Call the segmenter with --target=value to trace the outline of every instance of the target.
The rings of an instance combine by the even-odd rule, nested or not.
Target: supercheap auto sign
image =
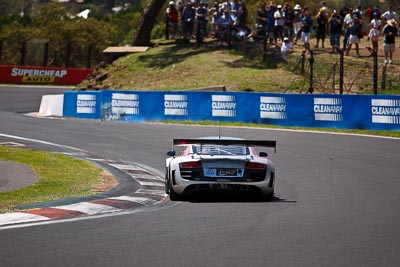
[[[37,67],[25,66],[0,66],[0,83],[6,83],[29,84],[51,84],[72,85],[77,84],[81,82],[93,73],[93,69],[64,68]]]

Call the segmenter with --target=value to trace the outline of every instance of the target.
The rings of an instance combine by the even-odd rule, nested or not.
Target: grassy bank
[[[107,189],[115,185],[115,181],[111,175],[100,168],[87,161],[81,160],[63,155],[53,153],[17,148],[4,147],[0,146],[0,160],[22,163],[30,166],[39,177],[39,179],[35,184],[18,190],[0,193],[0,212],[14,211],[14,207],[21,205],[44,202],[62,198],[94,195]]]
[[[264,92],[291,93],[305,93],[309,88],[310,53],[305,56],[304,65],[300,60],[304,48],[300,45],[295,45],[295,52],[289,56],[289,60],[287,64],[269,53],[273,51],[277,52],[279,57],[279,46],[269,45],[268,52],[265,61],[262,61],[261,51],[254,48],[244,54],[244,46],[238,45],[230,50],[225,46],[221,47],[214,39],[210,39],[205,45],[198,47],[193,43],[189,45],[178,42],[161,40],[154,40],[155,46],[143,53],[136,53],[121,57],[111,64],[103,65],[98,71],[96,77],[82,83],[76,88],[83,89],[91,88],[100,89],[131,90],[159,90],[163,91],[186,90],[224,86],[229,91]],[[361,58],[357,58],[354,51],[344,58],[343,88],[344,94],[373,94],[373,60],[367,47],[372,45],[364,38],[360,47]],[[313,49],[314,60],[313,85],[315,93],[339,94],[339,55],[332,52],[328,44],[326,48]],[[398,74],[400,67],[397,63],[386,67],[386,88],[382,90],[383,53],[380,49],[378,59],[378,94],[400,94],[400,80]],[[312,47],[316,40],[311,40]]]

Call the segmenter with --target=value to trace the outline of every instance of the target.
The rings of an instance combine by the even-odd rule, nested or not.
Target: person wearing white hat
[[[289,54],[294,52],[293,47],[288,37],[284,37],[283,40],[281,47],[281,59],[286,62],[287,62],[287,57]]]
[[[295,36],[294,40],[294,44],[297,44],[297,40],[300,39],[301,35],[302,23],[303,12],[301,6],[298,4],[297,3],[294,7],[294,36]]]
[[[384,50],[385,59],[384,63],[387,64],[391,64],[393,59],[393,54],[395,51],[395,37],[397,33],[397,23],[395,19],[388,20],[382,31],[384,38],[383,50]]]
[[[178,30],[178,27],[179,17],[177,8],[175,7],[175,3],[174,1],[170,1],[166,11],[167,20],[168,34],[169,35],[168,38],[173,39],[177,38],[176,37],[176,34]]]
[[[282,42],[283,34],[283,26],[284,28],[285,19],[284,14],[282,9],[282,5],[278,4],[280,5],[277,5],[277,9],[274,14],[274,20],[275,18],[274,27],[274,37],[276,43],[279,38]]]

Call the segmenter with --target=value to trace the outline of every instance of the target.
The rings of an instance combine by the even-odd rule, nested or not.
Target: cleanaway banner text
[[[189,92],[175,91],[163,92],[115,91],[107,90],[103,91],[65,92],[64,97],[64,116],[108,120],[128,121],[135,122],[173,120],[178,121],[202,121],[206,120],[213,121],[237,122],[291,126],[332,128],[400,130],[400,96],[378,95],[329,95],[257,93],[227,92]]]

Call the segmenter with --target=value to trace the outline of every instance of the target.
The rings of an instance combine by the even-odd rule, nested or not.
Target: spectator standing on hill
[[[332,49],[332,53],[336,53],[338,51],[336,50],[340,48],[340,39],[342,31],[342,21],[337,11],[334,9],[329,19],[328,20],[329,30],[330,42]]]
[[[353,19],[352,23],[350,23],[348,27],[349,27],[350,36],[349,37],[349,43],[347,49],[346,55],[348,56],[353,44],[355,45],[356,53],[356,57],[360,57],[359,50],[359,45],[360,39],[362,35],[362,26],[360,21],[358,17],[356,15]]]
[[[307,49],[311,48],[310,47],[310,39],[312,28],[314,24],[313,18],[312,20],[309,10],[305,11],[304,16],[302,19],[302,31],[301,38],[304,44],[304,47]]]
[[[301,38],[302,21],[303,14],[301,6],[298,4],[297,3],[294,7],[294,44],[297,44],[297,40]]]
[[[189,0],[184,8],[183,7],[181,20],[182,26],[182,32],[185,43],[186,41],[188,44],[193,33],[194,22],[195,18],[195,10],[193,9],[193,5]]]
[[[243,2],[242,2],[237,12],[237,15],[236,26],[240,28],[244,28],[247,27],[247,24],[248,10],[245,3]]]
[[[219,30],[218,35],[219,39],[221,42],[222,43],[225,41],[227,41],[228,34],[230,34],[229,30],[231,25],[234,23],[234,22],[230,14],[230,12],[228,8],[225,8],[223,12],[223,13],[219,19]]]
[[[257,35],[258,35],[262,36],[266,34],[266,25],[268,14],[267,10],[266,9],[266,3],[263,1],[262,1],[256,13],[256,18],[257,22],[256,25],[257,31]]]
[[[284,28],[283,33],[284,31],[284,36],[286,36],[289,38],[290,42],[293,40],[294,34],[294,23],[295,15],[294,11],[289,3],[286,3],[283,10],[285,19]]]
[[[176,38],[177,30],[178,32],[178,27],[179,17],[177,7],[176,9],[174,1],[170,1],[169,4],[169,5],[166,11],[167,19],[168,26],[169,38],[174,39]]]
[[[318,48],[319,46],[320,41],[321,41],[321,45],[323,49],[326,46],[324,45],[325,41],[326,31],[328,19],[327,14],[324,9],[325,8],[320,8],[319,12],[318,13],[315,18],[316,20],[316,43],[315,48]]]
[[[350,34],[350,30],[349,26],[353,23],[353,9],[351,8],[349,8],[343,20],[342,27],[344,28],[342,29],[344,37],[343,40],[343,49],[346,49],[347,47]]]
[[[241,5],[239,2],[239,0],[233,0],[233,5],[232,3],[230,10],[231,8],[230,13],[232,18],[234,22],[235,23],[237,19],[238,15],[238,12]]]
[[[383,46],[385,58],[384,64],[392,64],[393,56],[393,54],[395,50],[395,37],[397,33],[397,24],[396,20],[392,19],[387,22],[387,23],[383,28],[382,32],[384,37],[384,42]]]
[[[374,12],[373,14],[373,18],[370,23],[370,30],[368,36],[368,40],[371,40],[373,51],[377,53],[379,48],[379,38],[381,27],[382,24],[377,12]]]
[[[220,4],[217,3],[219,2],[214,2],[214,4],[212,8],[210,9],[210,13],[212,17],[211,20],[211,24],[212,30],[215,36],[218,31],[218,22],[219,18],[221,15],[221,8]]]
[[[268,15],[266,25],[266,35],[269,40],[270,44],[273,40],[274,31],[274,27],[275,21],[274,16],[276,9],[274,2],[271,1],[269,6],[267,9]]]
[[[285,19],[284,14],[282,10],[282,5],[278,4],[277,9],[274,14],[274,18],[275,22],[274,27],[274,36],[275,42],[278,42],[278,38],[281,41],[283,41],[283,28],[285,23]]]
[[[206,37],[206,24],[207,20],[206,19],[208,15],[208,12],[204,4],[205,3],[201,1],[195,10],[195,20],[197,28],[196,29],[196,37],[199,33],[201,35],[200,39],[204,38],[205,35]]]
[[[397,17],[396,12],[393,11],[393,8],[390,4],[388,7],[388,10],[382,14],[381,19],[384,24],[388,23],[388,21],[394,19],[397,23]]]

